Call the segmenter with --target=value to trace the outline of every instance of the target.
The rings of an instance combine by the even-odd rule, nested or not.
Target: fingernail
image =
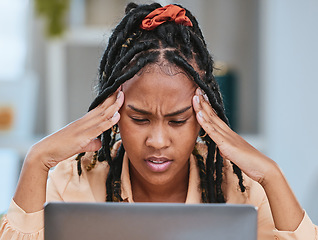
[[[116,111],[113,116],[112,118],[114,118],[118,115],[118,111]]]
[[[199,111],[198,114],[200,117],[203,117],[203,115],[201,111]]]
[[[203,95],[203,91],[199,88],[198,87],[198,91],[200,95]]]
[[[197,103],[200,103],[199,97],[196,95],[195,94],[194,98]]]
[[[122,92],[123,91],[119,91],[117,94],[117,99],[121,96]]]
[[[209,102],[209,100],[206,94],[204,94],[203,97],[205,100],[205,101]]]

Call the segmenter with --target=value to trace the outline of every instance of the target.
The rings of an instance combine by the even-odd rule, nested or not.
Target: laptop
[[[227,239],[244,240],[257,240],[257,209],[253,206],[247,205],[225,204],[190,204],[168,203],[78,203],[52,202],[45,205],[45,227],[44,232],[45,236],[45,240],[98,240],[102,239],[117,240],[183,240],[206,239],[229,240]]]

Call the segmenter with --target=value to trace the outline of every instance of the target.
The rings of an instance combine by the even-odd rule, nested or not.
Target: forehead
[[[196,87],[193,80],[181,69],[172,65],[166,66],[156,64],[152,64],[142,70],[131,79],[122,85],[122,90],[125,95],[125,101],[124,105],[132,104],[136,107],[140,107],[153,112],[159,112],[163,114],[175,110],[192,105],[192,100]]]
[[[173,92],[176,94],[180,92],[185,93],[189,91],[192,92],[195,87],[195,83],[191,78],[184,70],[177,66],[169,63],[164,62],[159,64],[151,64],[146,66],[137,73],[134,77],[123,84],[123,91],[127,93],[137,92],[141,95],[143,95],[155,92],[160,93],[164,96],[169,92]]]

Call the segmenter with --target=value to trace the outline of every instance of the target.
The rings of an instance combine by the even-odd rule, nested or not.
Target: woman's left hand
[[[215,143],[218,147],[223,158],[231,161],[237,165],[246,175],[263,185],[266,179],[267,173],[271,173],[271,170],[278,168],[275,162],[257,150],[236,133],[224,122],[219,118],[207,99],[206,95],[203,95],[202,91],[198,88],[193,99],[193,106],[196,113],[197,120],[201,126]]]
[[[193,106],[196,113],[197,120],[201,126],[215,143],[218,147],[222,156],[236,164],[247,176],[261,184],[264,189],[268,199],[276,229],[283,231],[294,231],[299,225],[304,215],[302,208],[292,191],[286,179],[277,164],[272,160],[254,148],[241,137],[237,134],[225,123],[219,118],[209,103],[207,98],[200,89],[197,89],[194,97],[193,98]]]

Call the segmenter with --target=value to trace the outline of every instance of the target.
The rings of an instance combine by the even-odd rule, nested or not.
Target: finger
[[[124,101],[124,95],[122,91],[118,91],[115,99],[114,96],[112,96],[110,97],[112,102],[112,104],[106,103],[106,102],[97,107],[97,114],[106,115],[112,116],[115,112],[116,111],[118,111],[122,105]]]
[[[118,97],[121,91],[121,87],[119,88],[113,93],[108,97],[100,104],[99,105],[97,108],[107,108],[113,104],[115,103],[116,99],[118,99]]]
[[[212,121],[216,124],[223,128],[226,127],[223,125],[227,125],[224,122],[217,114],[210,104],[205,100],[204,96],[200,95],[199,98],[201,107],[201,111],[205,113],[207,115],[206,117],[207,121]]]
[[[117,111],[113,117],[101,123],[89,126],[89,127],[85,126],[82,130],[81,127],[77,127],[78,124],[72,126],[68,126],[63,130],[58,132],[59,137],[56,139],[63,139],[63,141],[67,143],[71,143],[74,148],[73,150],[76,151],[74,154],[82,152],[93,151],[99,150],[100,146],[96,138],[120,120],[120,115]]]
[[[82,151],[85,152],[91,152],[98,151],[102,146],[101,140],[96,138],[92,140],[91,139],[90,143],[85,146]]]
[[[201,104],[201,107],[206,109],[207,110],[212,110],[212,111],[217,117],[217,113],[216,112],[211,105],[207,96],[202,89],[198,88],[197,87],[196,94],[198,96],[200,104]]]
[[[93,116],[87,123],[88,124],[87,133],[89,136],[94,138],[98,136],[105,131],[109,129],[118,122],[120,118],[120,114],[118,112],[122,105],[124,101],[124,95],[121,91],[121,93],[115,103],[108,108],[104,111],[100,111],[98,115]]]
[[[103,126],[103,131],[105,131],[112,127],[112,126],[118,122],[120,118],[120,114],[118,112],[119,110],[122,106],[124,102],[124,94],[122,91],[118,91],[116,101],[110,106],[106,109],[105,110],[105,106],[101,107],[98,116],[99,117],[98,122],[96,119],[96,124],[100,126]]]
[[[201,126],[212,139],[213,137],[213,135],[218,134],[218,133],[223,135],[223,130],[214,122],[208,116],[204,111],[199,111],[196,115],[198,121]]]
[[[97,136],[98,136],[104,132],[108,130],[117,123],[120,119],[120,114],[117,110],[112,117],[113,118],[108,119],[104,121],[103,121],[92,128],[92,133],[93,133]]]
[[[214,119],[215,118],[217,119],[218,117],[211,105],[207,102],[202,92],[198,89],[196,90],[196,94],[193,98],[193,106],[196,113],[203,112],[201,113],[205,113],[205,119],[206,121],[210,121]],[[208,120],[208,117],[212,119]]]
[[[210,123],[205,120],[203,116],[201,116],[202,112],[198,112],[197,114],[197,118],[199,123],[204,130],[208,135],[218,146],[224,143],[224,139],[225,139],[222,133],[222,130],[215,125]]]
[[[112,118],[116,111],[119,111],[124,101],[124,95],[122,91],[118,91],[117,95],[117,99],[114,101],[112,105],[107,106],[107,103],[100,105],[96,108],[92,110],[84,116],[83,122],[82,124],[92,125],[99,124]]]
[[[200,88],[197,88],[195,93],[194,100],[195,100],[194,107],[196,111],[197,112],[201,110],[202,110],[203,105],[202,104],[202,103],[206,103],[204,104],[208,106],[214,111],[214,109],[212,108],[207,96]]]
[[[199,96],[198,96],[196,93],[193,97],[192,101],[193,107],[196,113],[197,113],[202,110],[202,106],[201,105]]]
[[[197,88],[196,91],[196,95],[201,96],[204,98],[204,101],[210,104],[209,100],[206,94],[201,88]]]
[[[88,113],[80,119],[72,123],[69,129],[70,134],[69,136],[75,139],[73,140],[77,139],[81,148],[85,148],[91,141],[110,128],[119,121],[120,115],[118,112],[123,103],[124,99],[124,95],[122,92],[118,97],[114,104],[109,107],[108,109],[104,110],[104,108],[99,106],[98,109],[94,109]]]
[[[220,135],[218,139],[214,139],[214,141],[220,141],[221,139],[225,134],[224,130],[219,125],[225,124],[216,114],[212,107],[205,100],[202,94],[202,92],[196,91],[199,95],[195,95],[193,98],[193,106],[196,112],[196,116],[198,121],[201,126],[212,139],[218,134]]]
[[[114,103],[118,97],[118,95],[121,90],[121,85],[115,92],[110,95],[94,109],[102,108],[101,107],[107,108],[111,105],[114,104]],[[92,111],[95,109],[91,110]]]
[[[217,115],[217,113],[216,112],[211,105],[206,94],[200,89],[197,89],[196,94],[199,97],[195,100],[199,101],[200,105],[199,109],[207,115],[206,119],[208,122],[211,121],[219,126],[224,130],[228,130],[226,129],[230,127]]]

